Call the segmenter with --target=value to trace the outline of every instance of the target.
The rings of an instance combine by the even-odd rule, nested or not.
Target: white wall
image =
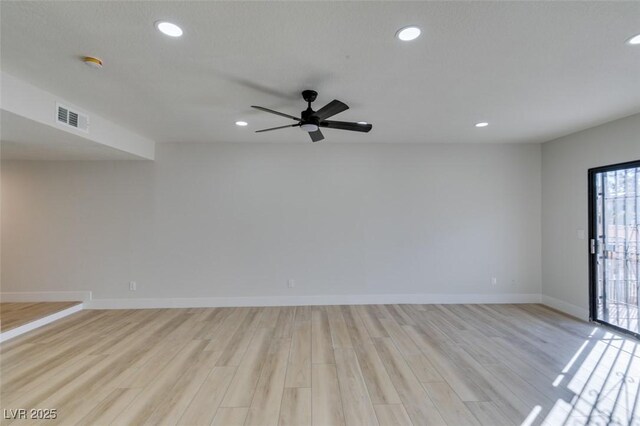
[[[541,145],[457,145],[300,143],[296,144],[158,144],[155,162],[46,162],[8,161],[2,163],[2,291],[92,291],[95,299],[203,297],[411,294],[428,295],[413,301],[530,301],[541,289]],[[138,282],[137,292],[127,290],[130,279]],[[289,278],[296,280],[296,288],[286,288]],[[490,285],[492,275],[498,278],[497,286]]]
[[[543,231],[542,260],[543,269],[542,278],[543,302],[584,318],[588,318],[588,241],[579,239],[577,234],[578,230],[588,231],[588,184],[587,173],[590,168],[630,161],[640,160],[640,115],[635,115],[561,138],[542,145],[542,182],[543,190],[542,227]]]

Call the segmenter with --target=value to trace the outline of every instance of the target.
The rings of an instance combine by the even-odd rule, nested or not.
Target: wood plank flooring
[[[16,409],[56,409],[58,418],[43,423],[77,425],[101,424],[234,425],[348,425],[524,425],[640,424],[640,349],[638,342],[595,325],[582,322],[539,305],[372,305],[368,306],[341,306],[119,310],[86,310],[2,344],[0,351],[0,407],[5,418]],[[33,421],[2,418],[1,424],[25,424]]]
[[[71,301],[69,302],[42,302],[24,303],[4,302],[0,303],[0,331],[7,331],[34,321],[47,316],[79,304],[82,302]]]

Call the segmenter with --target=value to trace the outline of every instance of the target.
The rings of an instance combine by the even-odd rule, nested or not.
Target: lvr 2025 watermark
[[[22,420],[28,419],[47,420],[52,420],[57,418],[58,414],[58,409],[30,409],[18,408],[16,409],[3,409],[3,419]]]

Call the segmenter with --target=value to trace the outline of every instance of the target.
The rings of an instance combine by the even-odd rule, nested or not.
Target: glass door
[[[640,162],[633,162],[589,170],[590,213],[591,303],[591,319],[613,326],[636,335],[640,335],[640,318],[638,314],[640,307],[639,290],[640,253]]]

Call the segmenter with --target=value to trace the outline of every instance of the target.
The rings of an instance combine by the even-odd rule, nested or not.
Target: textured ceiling
[[[326,142],[404,142],[427,143],[454,142],[540,142],[640,111],[640,48],[624,45],[625,39],[640,32],[640,2],[250,2],[108,2],[1,2],[2,69],[158,142],[307,142],[309,138],[296,128],[256,135],[253,130],[287,124],[287,119],[251,110],[250,105],[260,105],[297,115],[305,106],[298,92],[308,87],[319,91],[317,107],[337,97],[352,108],[334,119],[372,122],[375,128],[368,134],[325,130]],[[184,37],[174,39],[159,34],[152,25],[158,19],[172,20],[184,29]],[[397,29],[412,23],[423,28],[422,38],[408,44],[393,38]],[[78,61],[81,55],[96,55],[105,61],[103,70],[93,70]],[[490,127],[477,130],[472,124],[479,121],[490,121]],[[248,128],[235,127],[235,120],[249,121]]]

